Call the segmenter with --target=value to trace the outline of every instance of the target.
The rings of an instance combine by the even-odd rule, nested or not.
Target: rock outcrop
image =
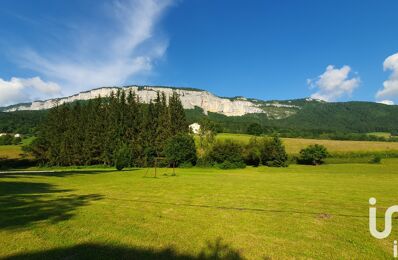
[[[70,103],[79,100],[86,100],[93,99],[99,96],[106,97],[110,95],[112,91],[115,92],[120,89],[124,90],[126,92],[133,90],[139,98],[141,102],[148,103],[156,98],[158,92],[164,92],[168,98],[175,90],[180,96],[181,101],[185,109],[194,109],[195,107],[199,107],[203,109],[204,113],[211,112],[223,114],[227,116],[240,116],[251,113],[264,113],[265,111],[257,104],[243,98],[235,99],[231,99],[218,97],[207,91],[160,87],[147,87],[131,86],[126,88],[108,87],[100,88],[89,91],[81,92],[75,95],[69,97],[54,99],[43,101],[36,101],[29,104],[16,105],[5,109],[6,112],[25,110],[38,110],[49,109],[59,104]]]

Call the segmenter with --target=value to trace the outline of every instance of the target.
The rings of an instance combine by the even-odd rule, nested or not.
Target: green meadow
[[[282,138],[284,144],[286,148],[287,153],[292,154],[298,154],[300,150],[310,145],[315,144],[319,144],[323,145],[332,153],[345,153],[354,152],[358,153],[365,152],[381,152],[390,151],[394,152],[398,151],[398,142],[367,141],[354,141],[332,140],[309,139],[299,138]],[[244,134],[238,134],[223,133],[219,134],[215,137],[219,140],[231,139],[240,142],[244,143],[248,143],[252,135]]]
[[[172,177],[170,169],[158,169],[158,178],[153,177],[153,169],[129,169],[119,172],[110,169],[92,168],[58,168],[47,169],[43,172],[8,172],[0,174],[0,259],[217,259],[282,259],[301,258],[324,259],[388,259],[392,257],[393,239],[398,239],[398,229],[394,229],[389,239],[379,240],[372,238],[368,230],[368,199],[373,196],[378,199],[379,227],[384,227],[383,218],[385,209],[395,204],[398,196],[398,159],[386,159],[380,164],[333,164],[318,166],[291,165],[287,168],[251,167],[235,170],[225,170],[198,168],[177,169],[177,175]]]
[[[30,144],[34,139],[34,137],[28,137],[30,138],[25,138],[20,145],[0,145],[0,158],[16,159],[21,158],[22,154],[23,154],[22,147],[22,146]]]

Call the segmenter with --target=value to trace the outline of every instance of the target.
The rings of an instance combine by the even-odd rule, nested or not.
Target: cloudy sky
[[[239,95],[264,99],[284,99],[310,97],[331,101],[361,100],[382,102],[389,104],[398,103],[398,38],[396,13],[398,2],[394,0],[376,1],[370,0],[354,1],[332,0],[328,1],[308,0],[301,1],[289,0],[276,1],[256,0],[249,1],[209,0],[72,0],[65,1],[40,0],[2,0],[0,6],[0,106],[21,102],[67,95],[97,87],[136,84],[192,87],[205,89],[221,96],[235,96]]]

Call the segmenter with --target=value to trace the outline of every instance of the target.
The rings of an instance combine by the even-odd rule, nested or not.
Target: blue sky
[[[244,96],[265,99],[285,99],[311,97],[332,101],[360,100],[398,102],[398,21],[396,17],[398,1],[375,1],[371,0],[353,1],[323,1],[209,0],[128,0],[124,1],[74,0],[63,1],[43,0],[28,1],[2,0],[0,7],[0,105],[71,94],[96,87],[118,85],[141,84],[192,87],[205,89],[221,96]]]

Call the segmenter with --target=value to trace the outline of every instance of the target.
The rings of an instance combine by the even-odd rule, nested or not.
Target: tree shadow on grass
[[[17,169],[26,168],[30,167],[37,166],[37,161],[32,159],[22,158],[0,158],[0,170],[5,171],[3,170]]]
[[[221,210],[242,211],[247,211],[263,213],[273,213],[290,214],[312,215],[322,219],[328,219],[332,217],[357,218],[368,218],[368,215],[353,214],[333,213],[326,213],[322,211],[318,212],[312,209],[307,211],[303,210],[287,209],[258,208],[236,206],[222,206],[202,204],[182,203],[163,201],[159,201],[144,199],[138,199],[118,198],[106,196],[105,200],[124,201],[134,202],[138,203],[151,204],[170,205],[180,207],[185,207],[204,208]],[[385,219],[382,215],[375,218]]]
[[[81,244],[76,246],[29,253],[25,253],[4,258],[8,260],[29,259],[128,259],[151,260],[164,260],[168,259],[185,260],[237,260],[244,259],[240,252],[232,248],[219,239],[212,243],[208,243],[208,246],[201,251],[198,255],[180,254],[174,248],[170,247],[163,249],[156,249],[140,248],[124,246],[118,246],[90,243]]]
[[[0,178],[15,178],[22,177],[27,178],[36,176],[53,177],[64,177],[74,175],[80,175],[99,174],[112,173],[116,172],[125,173],[116,170],[102,169],[98,169],[88,170],[82,169],[84,170],[57,170],[51,171],[53,170],[31,171],[14,171],[0,172]],[[128,171],[136,171],[139,169],[132,169]]]
[[[66,190],[56,189],[53,185],[46,183],[18,182],[6,182],[0,181],[0,229],[11,229],[26,228],[41,221],[49,221],[53,223],[69,219],[74,215],[74,210],[79,207],[85,206],[92,201],[102,199],[102,196],[97,194],[82,195],[64,194],[73,190]]]

